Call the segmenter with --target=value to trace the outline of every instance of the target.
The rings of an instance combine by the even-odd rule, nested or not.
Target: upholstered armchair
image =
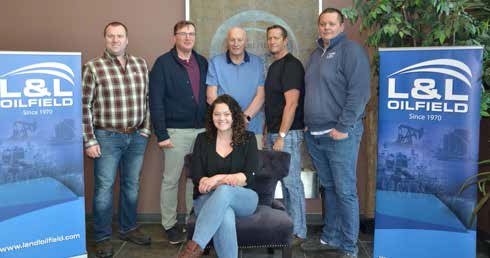
[[[288,215],[282,203],[273,199],[277,181],[287,175],[289,170],[290,156],[288,153],[282,152],[259,150],[259,171],[256,175],[255,182],[255,190],[258,194],[259,198],[259,204],[256,211],[253,215],[236,219],[238,244],[239,248],[268,248],[269,253],[273,252],[273,248],[282,248],[282,258],[289,258],[293,255],[291,247],[293,227],[292,219]],[[188,240],[192,238],[197,217],[192,213],[187,223],[187,232]],[[185,157],[185,169],[189,178],[193,172],[189,170],[192,160],[192,156],[190,154]]]

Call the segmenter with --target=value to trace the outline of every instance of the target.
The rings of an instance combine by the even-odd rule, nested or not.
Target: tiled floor
[[[182,245],[173,246],[168,243],[163,230],[159,224],[141,224],[141,230],[152,237],[152,244],[149,246],[140,246],[120,240],[115,236],[112,241],[115,253],[114,258],[148,258],[152,257],[165,258],[171,258],[176,257]],[[241,249],[239,253],[240,258],[277,258],[281,257],[281,249],[276,249],[273,255],[267,253],[267,249]],[[360,233],[359,240],[359,258],[371,258],[373,251],[373,235]],[[305,253],[299,247],[293,248],[293,258],[332,258],[339,256],[334,253],[321,252],[317,253]],[[95,258],[95,243],[91,238],[91,226],[88,222],[87,231],[87,249],[89,258]],[[489,258],[490,250],[490,243],[479,242],[477,246],[478,258]],[[308,237],[317,236],[321,229],[321,226],[308,226]],[[203,256],[203,258],[217,257],[212,250],[209,256]],[[118,232],[115,228],[114,232]]]

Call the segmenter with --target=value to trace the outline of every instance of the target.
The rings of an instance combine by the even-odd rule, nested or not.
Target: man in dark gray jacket
[[[308,149],[319,175],[321,183],[324,188],[326,213],[323,231],[319,240],[311,240],[301,244],[304,251],[334,250],[342,252],[343,257],[357,257],[357,242],[359,226],[359,207],[356,186],[356,166],[359,146],[363,130],[362,120],[365,107],[370,96],[370,73],[369,60],[363,48],[358,44],[347,39],[344,29],[344,19],[340,11],[334,8],[327,8],[320,15],[318,21],[319,38],[317,42],[318,48],[313,52],[307,65],[305,77],[305,99],[304,118],[307,129],[305,136]]]

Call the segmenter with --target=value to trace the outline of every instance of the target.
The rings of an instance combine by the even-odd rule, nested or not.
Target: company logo
[[[25,66],[0,75],[0,108],[20,108],[43,107],[73,106],[73,92],[70,88],[75,86],[74,79],[75,76],[72,69],[63,63],[55,62],[44,62]],[[20,80],[20,86],[18,79],[12,84],[12,78],[23,75],[30,75],[34,76],[28,79]],[[67,81],[69,87],[62,88],[61,80]],[[52,79],[42,79],[41,76],[45,78],[46,75],[55,77]]]
[[[326,59],[330,59],[334,57],[336,53],[337,52],[329,52],[331,53],[327,53]]]
[[[468,112],[468,102],[469,96],[465,94],[456,94],[454,86],[456,80],[459,84],[472,88],[471,81],[473,75],[470,68],[464,63],[460,61],[452,59],[435,59],[408,66],[388,75],[388,97],[387,108],[393,110],[424,111],[456,113],[464,113]],[[409,86],[403,85],[401,86],[397,85],[397,79],[394,77],[411,73],[420,73],[421,78],[416,78],[409,82]],[[458,92],[462,93],[468,90],[459,90]],[[399,88],[408,89],[404,91]]]

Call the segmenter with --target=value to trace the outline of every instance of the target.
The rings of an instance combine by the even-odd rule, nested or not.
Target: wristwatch
[[[246,115],[247,122],[248,120],[250,122],[251,121],[251,117],[248,115]]]
[[[283,132],[279,132],[279,136],[282,138],[285,138],[287,134],[288,133]]]

